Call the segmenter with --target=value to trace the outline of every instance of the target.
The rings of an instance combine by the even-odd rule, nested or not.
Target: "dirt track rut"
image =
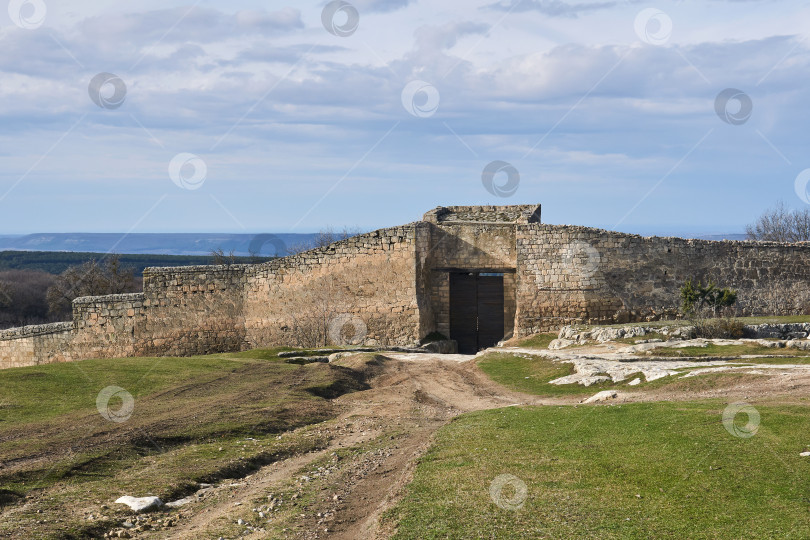
[[[570,402],[559,400],[544,400],[504,389],[479,372],[471,356],[390,354],[382,362],[379,372],[371,381],[371,389],[342,396],[336,400],[343,410],[338,418],[324,425],[332,439],[326,449],[274,463],[214,495],[203,511],[196,513],[192,502],[187,508],[193,516],[179,523],[178,527],[152,536],[163,538],[207,538],[222,520],[236,520],[234,510],[249,506],[259,498],[278,491],[279,487],[301,476],[308,466],[331,455],[337,449],[374,443],[374,450],[365,451],[336,467],[336,472],[324,480],[320,497],[300,514],[288,532],[290,537],[318,539],[386,538],[392,531],[383,529],[379,519],[383,512],[395,504],[410,479],[417,460],[427,449],[436,430],[457,415],[470,411],[495,408],[518,404],[544,404]],[[267,534],[258,531],[243,537],[262,538]]]

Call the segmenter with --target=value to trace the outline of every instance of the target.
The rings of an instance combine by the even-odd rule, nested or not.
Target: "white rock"
[[[810,451],[805,451],[798,454],[802,457],[806,457],[810,456]]]
[[[192,502],[196,499],[196,495],[192,495],[178,500],[169,502],[164,505],[173,508],[182,506],[188,504]]]
[[[611,390],[605,390],[598,393],[583,401],[582,403],[592,403],[610,400],[618,397],[618,392]]]
[[[629,386],[633,386],[637,385],[641,383],[641,379],[640,378],[636,378],[634,379],[628,383]]]
[[[551,350],[559,350],[570,346],[575,344],[576,342],[571,340],[565,339],[556,339],[551,341],[548,348]]]
[[[157,497],[152,496],[150,497],[144,497],[138,498],[130,496],[122,496],[114,502],[118,504],[124,504],[130,507],[134,512],[139,512],[163,506],[163,502]]]

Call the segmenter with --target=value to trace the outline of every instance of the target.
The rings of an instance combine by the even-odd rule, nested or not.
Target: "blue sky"
[[[516,0],[461,1],[357,0],[337,7],[331,34],[322,21],[326,2],[140,2],[13,0],[0,18],[0,233],[57,232],[312,232],[328,225],[370,229],[414,221],[436,205],[542,203],[544,222],[577,224],[644,233],[737,232],[780,198],[796,209],[806,204],[793,187],[798,174],[809,167],[810,84],[810,6],[807,2],[714,0],[703,2]],[[482,185],[482,170],[493,161],[509,162],[520,175],[518,189],[508,197]],[[102,84],[93,101],[89,86],[98,73],[115,74],[126,93],[116,96],[113,84]],[[730,87],[743,93],[719,109],[717,96]],[[495,176],[496,184],[508,181],[504,173]]]

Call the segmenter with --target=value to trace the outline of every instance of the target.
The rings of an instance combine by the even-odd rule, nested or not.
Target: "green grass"
[[[39,421],[82,409],[95,408],[96,397],[103,388],[113,385],[125,388],[135,399],[188,381],[219,377],[226,373],[233,373],[248,361],[267,360],[283,362],[275,355],[288,347],[275,349],[262,349],[237,353],[179,358],[139,358],[93,359],[76,362],[60,363],[3,370],[0,376],[0,428],[35,420]]]
[[[679,348],[661,347],[652,350],[651,356],[672,357],[722,357],[735,358],[745,355],[780,355],[801,357],[802,356],[810,356],[810,351],[797,349],[775,348],[764,347],[755,343],[746,343],[742,345],[720,345],[713,343],[708,343],[706,347],[683,347]],[[644,356],[648,356],[645,352],[641,352],[637,355]]]
[[[699,402],[695,403],[656,403],[590,407],[507,408],[466,414],[440,430],[430,451],[422,458],[403,500],[385,516],[389,522],[399,522],[395,539],[476,538],[805,538],[810,536],[808,509],[810,502],[810,459],[797,455],[807,449],[810,413],[806,405],[756,405],[762,419],[758,434],[748,440],[731,436],[720,422],[725,403]],[[526,484],[528,494],[522,507],[513,511],[494,505],[489,492],[492,481],[501,474],[512,474]],[[515,493],[508,488],[503,492],[508,498]]]
[[[477,366],[493,380],[511,389],[541,396],[588,395],[613,384],[584,386],[579,384],[557,385],[549,384],[549,381],[575,373],[571,363],[554,362],[542,357],[527,357],[504,353],[489,353],[478,360]]]
[[[547,349],[552,341],[557,338],[558,334],[556,333],[539,333],[518,341],[515,346],[527,348]]]
[[[64,508],[77,510],[110,502],[123,494],[154,494],[168,501],[193,491],[197,482],[239,477],[283,457],[324,447],[323,437],[302,435],[290,430],[329,420],[338,412],[328,398],[366,388],[362,372],[326,364],[292,365],[276,357],[280,349],[261,350],[185,358],[137,358],[94,360],[4,370],[0,380],[0,465],[0,509],[24,496],[32,514],[23,513],[14,523],[0,523],[0,536],[23,527],[32,531],[29,537],[56,537],[54,516],[64,517],[63,529],[77,531],[75,537],[95,536],[99,531],[85,532],[83,518],[64,514]],[[103,418],[95,402],[100,390],[110,385],[121,386],[134,397],[132,416],[119,423]],[[103,513],[117,520],[124,511],[114,505]],[[111,403],[111,409],[116,410],[121,403]]]
[[[798,357],[794,357],[784,356],[786,357],[774,358],[761,358],[741,360],[740,364],[746,365],[755,364],[784,365],[805,365],[810,364],[810,356]]]

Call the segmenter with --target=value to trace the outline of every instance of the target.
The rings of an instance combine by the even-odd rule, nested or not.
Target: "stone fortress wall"
[[[419,223],[364,234],[318,249],[257,265],[206,266],[145,269],[143,293],[79,298],[73,301],[73,322],[33,326],[0,331],[0,369],[4,368],[98,357],[151,356],[180,356],[242,350],[255,347],[285,344],[320,325],[322,332],[340,332],[341,328],[328,328],[342,322],[351,327],[364,344],[410,344],[417,341],[424,325],[416,289],[417,261],[415,256]]]
[[[737,309],[740,316],[802,313],[810,306],[810,243],[791,244],[768,242],[694,240],[670,237],[646,237],[583,227],[536,224],[517,227],[518,286],[516,323],[520,335],[559,329],[563,325],[580,323],[603,324],[672,319],[678,315],[679,289],[687,279],[710,280],[721,286],[736,289],[738,293]]]
[[[287,344],[328,336],[331,342],[341,340],[368,345],[410,345],[432,332],[449,333],[449,273],[463,271],[503,273],[504,283],[504,325],[506,337],[554,330],[571,323],[617,323],[673,318],[677,315],[678,289],[687,278],[708,279],[739,290],[740,315],[793,314],[810,299],[810,244],[791,244],[689,240],[639,236],[582,227],[541,224],[539,205],[520,206],[440,207],[425,214],[422,221],[363,234],[322,248],[260,264],[146,269],[143,293],[75,299],[73,306],[73,321],[0,331],[0,368],[101,357],[138,356],[183,356]]]

